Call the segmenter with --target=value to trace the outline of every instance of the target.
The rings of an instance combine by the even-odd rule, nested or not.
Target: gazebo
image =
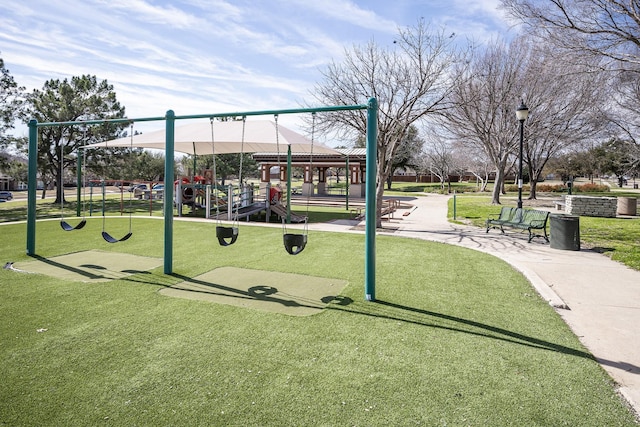
[[[335,149],[336,153],[291,153],[291,167],[298,167],[304,169],[304,181],[301,194],[308,196],[316,195],[320,196],[328,194],[326,181],[328,168],[344,168],[348,170],[347,180],[349,187],[349,196],[354,197],[365,197],[366,148],[350,148],[346,149]],[[286,155],[262,152],[253,154],[254,160],[260,164],[260,185],[261,189],[269,184],[271,180],[271,169],[275,166],[279,168],[279,178],[281,182],[286,181],[287,171],[287,160]],[[317,188],[314,189],[313,178],[317,169],[318,181]]]

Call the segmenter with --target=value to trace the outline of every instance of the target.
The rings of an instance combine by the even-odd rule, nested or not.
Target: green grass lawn
[[[640,270],[640,219],[618,218],[603,218],[580,216],[580,238],[585,247],[600,251],[613,259],[622,263],[636,270]],[[491,215],[498,215],[502,206],[490,204],[491,198],[485,194],[466,194],[456,196],[456,221],[469,223],[475,226],[484,227],[486,219]],[[453,221],[453,198],[449,202],[449,219]],[[637,193],[630,193],[633,197],[637,197]],[[510,206],[509,201],[504,204]]]
[[[400,182],[394,181],[390,190],[385,185],[385,195],[402,195],[406,196],[413,195],[420,195],[420,193],[447,193],[449,188],[446,184],[444,191],[440,183],[427,183],[405,182]],[[451,192],[455,191],[458,193],[465,193],[477,191],[478,187],[475,183],[467,182],[451,182]]]
[[[160,217],[164,216],[162,200],[139,200],[134,198],[130,201],[127,195],[121,200],[119,195],[110,195],[105,200],[104,209],[107,216],[128,216],[130,211],[136,216],[151,216]],[[38,219],[54,219],[63,216],[71,222],[78,222],[74,219],[76,214],[76,201],[66,203],[63,212],[59,203],[53,203],[51,199],[37,199],[36,204],[36,215]],[[308,209],[309,222],[324,222],[337,219],[350,219],[350,212],[343,206],[318,206],[310,205]],[[0,222],[5,222],[25,220],[27,216],[27,201],[23,200],[0,204]],[[103,207],[101,198],[91,204],[87,201],[81,211],[86,217],[101,217]],[[205,209],[197,209],[195,212],[185,205],[182,216],[205,218]],[[307,215],[307,208],[304,203],[292,205],[292,212],[302,215]],[[253,220],[264,221],[264,214],[254,216]],[[177,215],[177,209],[174,209],[174,214]]]
[[[0,270],[0,424],[15,426],[52,425],[240,425],[244,426],[325,425],[402,426],[406,425],[635,426],[634,417],[616,394],[611,380],[587,352],[552,308],[538,296],[524,277],[501,260],[475,251],[431,242],[387,236],[377,237],[377,302],[364,301],[364,235],[311,232],[306,250],[295,258],[283,251],[280,228],[242,226],[237,244],[222,249],[214,238],[215,224],[175,221],[173,276],[162,275],[162,268],[103,283],[70,282],[42,275]],[[349,305],[331,304],[320,314],[301,317],[159,295],[159,290],[222,265],[344,279],[349,282],[342,295]],[[37,253],[44,258],[89,249],[162,257],[163,221],[135,218],[133,237],[125,243],[108,245],[100,238],[101,220],[91,219],[83,231],[61,232],[56,220],[37,223]],[[0,263],[25,261],[25,224],[0,224]],[[126,220],[111,219],[114,229]]]

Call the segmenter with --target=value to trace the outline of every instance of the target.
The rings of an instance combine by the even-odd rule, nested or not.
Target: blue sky
[[[415,24],[420,17],[461,37],[481,41],[508,33],[510,26],[495,0],[184,0],[170,2],[149,0],[26,0],[1,2],[0,7],[0,55],[17,83],[29,89],[41,88],[46,80],[91,74],[112,84],[129,117],[163,116],[167,109],[172,109],[179,115],[260,110],[298,107],[321,78],[320,72],[332,59],[340,61],[345,48],[373,40],[380,45],[391,44],[398,28]]]

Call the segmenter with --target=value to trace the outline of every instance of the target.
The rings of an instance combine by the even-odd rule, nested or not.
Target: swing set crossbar
[[[350,105],[315,107],[291,109],[269,110],[242,112],[233,112],[221,113],[201,114],[173,116],[173,120],[197,119],[212,118],[217,118],[249,116],[297,114],[319,112],[351,111],[360,110],[365,110],[369,108],[369,104],[357,104],[355,105]],[[57,122],[39,122],[32,120],[37,128],[46,127],[55,127],[85,125],[106,124],[130,124],[136,122],[140,122],[163,121],[168,119],[167,115],[161,116],[137,118],[99,119],[91,120],[84,120]],[[29,122],[30,127],[32,122]]]

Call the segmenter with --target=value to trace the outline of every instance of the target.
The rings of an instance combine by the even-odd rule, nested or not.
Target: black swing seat
[[[223,246],[227,246],[231,245],[237,241],[238,235],[238,227],[232,227],[216,226],[216,236],[220,245]]]
[[[65,220],[61,220],[60,223],[61,226],[64,231],[68,231],[79,230],[83,228],[86,224],[86,219],[82,219],[76,226],[73,226],[66,222]]]
[[[296,255],[303,251],[306,245],[307,241],[307,234],[296,234],[288,233],[283,235],[284,246],[287,252],[292,255]]]
[[[113,243],[122,242],[127,240],[132,236],[132,232],[129,232],[121,238],[117,239],[113,237],[108,233],[106,231],[102,231],[102,236],[105,241],[109,243]]]

